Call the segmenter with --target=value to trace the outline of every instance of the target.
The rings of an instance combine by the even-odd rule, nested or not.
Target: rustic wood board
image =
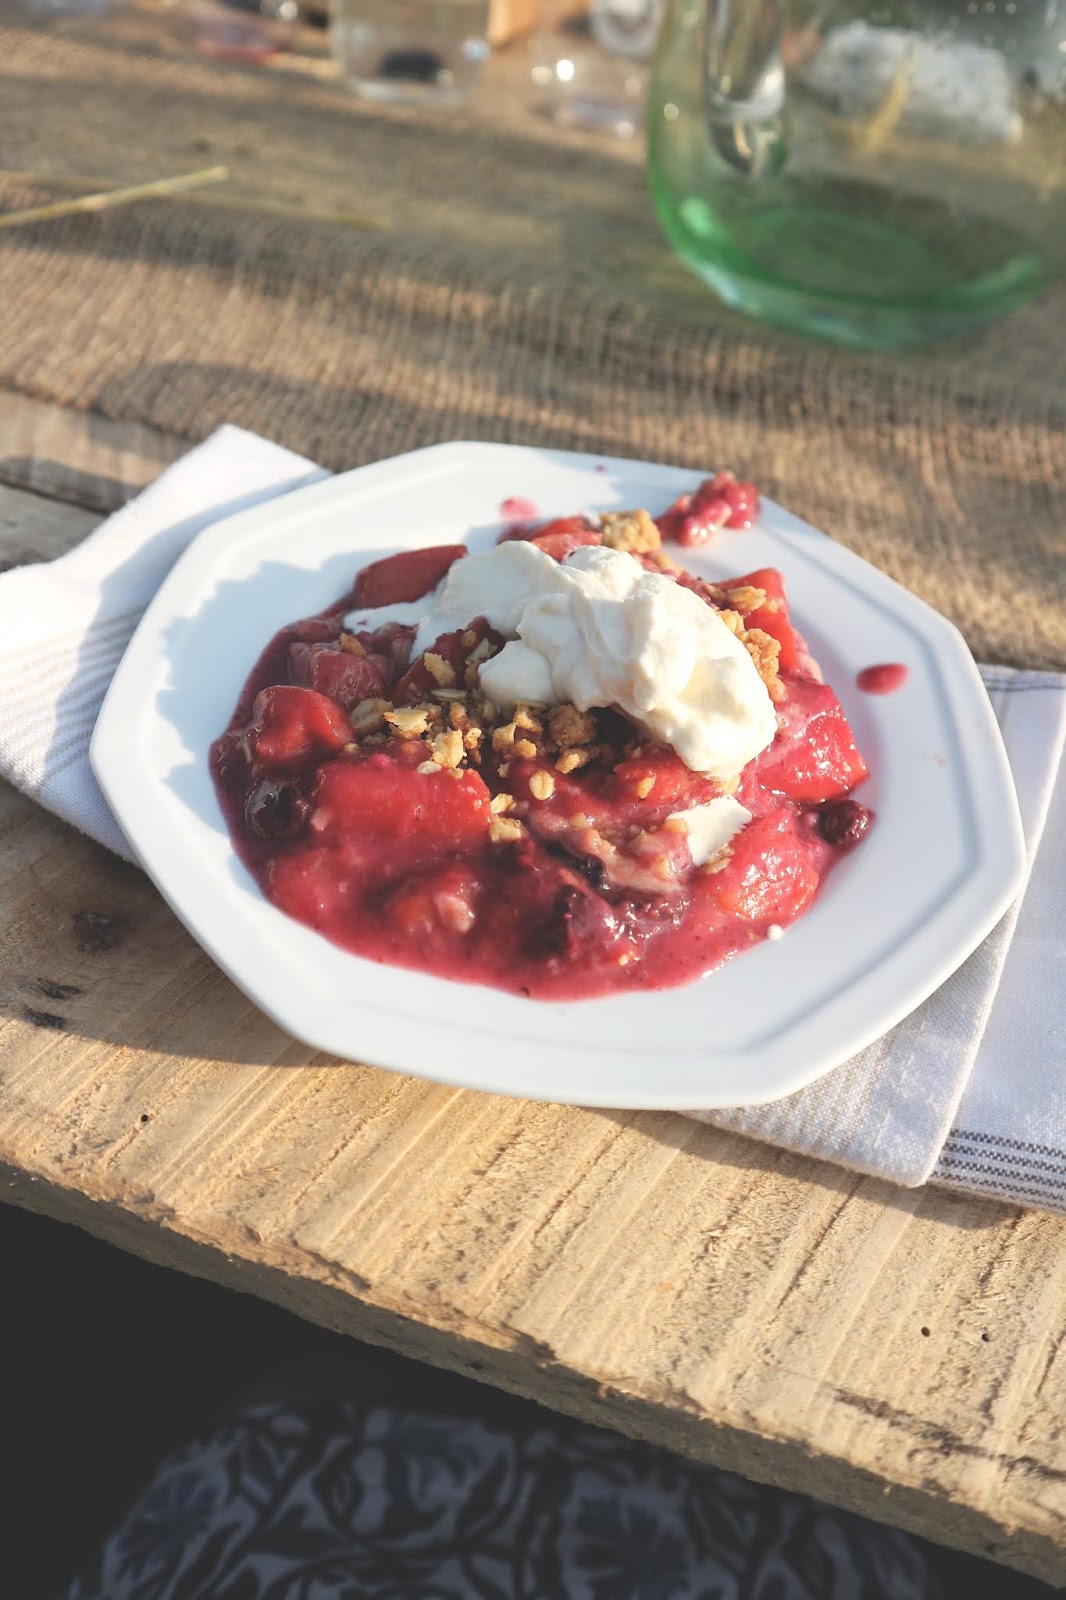
[[[188,442],[146,427],[116,423],[98,414],[75,412],[29,398],[0,392],[0,483],[78,506],[83,522],[85,511],[110,512],[123,504],[188,448]],[[20,561],[30,559],[24,532],[15,534]],[[37,558],[48,559],[56,552],[45,542]],[[81,534],[75,511],[70,526]],[[0,537],[10,537],[6,525]]]
[[[53,559],[90,532],[100,519],[94,512],[11,487],[0,481],[0,570],[32,562]]]
[[[315,1055],[270,1024],[200,952],[143,877],[7,788],[0,793],[0,1190],[8,1200],[72,1222],[154,1260],[275,1300],[308,1318],[768,1482],[801,1489],[948,1544],[971,1549],[1056,1582],[1066,1575],[1066,1222],[936,1190],[906,1191],[762,1147],[671,1115],[593,1112],[466,1093]],[[22,483],[69,485],[87,421],[5,400],[24,432]],[[114,434],[108,474],[135,487],[174,442]],[[26,559],[38,520],[42,556],[85,531],[85,515],[57,506],[46,517],[35,497],[18,551]]]

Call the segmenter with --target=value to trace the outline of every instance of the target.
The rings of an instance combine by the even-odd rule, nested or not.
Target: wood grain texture
[[[1066,1488],[1063,1339],[1066,1225],[1051,1218],[932,1191],[906,1191],[772,1151],[670,1115],[590,1112],[466,1093],[315,1055],[277,1030],[212,967],[139,875],[7,790],[0,804],[0,986],[0,1181],[8,1198],[78,1224],[155,1260],[274,1299],[309,1318],[763,1480],[793,1487],[1051,1578],[1062,1578]],[[108,949],[85,937],[85,911],[107,919]]]
[[[905,1191],[756,1145],[673,1115],[593,1112],[467,1093],[316,1055],[279,1031],[230,984],[188,937],[144,878],[9,789],[0,790],[0,1196],[79,1225],[149,1258],[274,1300],[312,1320],[536,1399],[541,1403],[990,1556],[1055,1582],[1066,1576],[1066,1222],[936,1190]],[[141,471],[146,458],[114,436],[114,471]]]
[[[81,540],[101,519],[92,511],[59,503],[43,496],[12,488],[0,482],[0,570],[27,563],[52,560]]]
[[[23,489],[88,510],[109,513],[127,501],[189,447],[187,442],[147,427],[116,423],[99,414],[77,412],[22,395],[0,391],[0,484]],[[0,533],[6,547],[6,527]]]

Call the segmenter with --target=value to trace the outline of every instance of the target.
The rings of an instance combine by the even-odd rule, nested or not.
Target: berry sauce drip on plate
[[[712,585],[675,566],[662,544],[699,545],[722,526],[747,526],[758,513],[755,488],[720,472],[654,519],[642,510],[507,529],[504,540],[526,539],[558,563],[585,547],[608,546],[692,592],[719,615],[753,660],[776,712],[776,737],[736,775],[724,779],[694,770],[615,707],[581,709],[573,704],[496,706],[481,689],[478,669],[501,651],[505,639],[479,616],[412,656],[415,627],[399,620],[350,633],[345,614],[426,600],[467,552],[462,545],[405,551],[362,569],[352,591],[326,612],[288,625],[270,642],[248,680],[228,729],[212,746],[212,770],[235,848],[272,904],[359,956],[542,999],[571,1000],[687,983],[769,936],[775,938],[810,906],[829,867],[865,838],[872,815],[851,793],[868,773],[840,704],[793,626],[781,575],[770,567]],[[704,858],[682,816],[729,795],[748,820]]]
[[[859,689],[869,694],[882,695],[896,692],[904,686],[909,676],[909,669],[902,663],[893,662],[872,665],[863,669],[857,674],[856,683]]]

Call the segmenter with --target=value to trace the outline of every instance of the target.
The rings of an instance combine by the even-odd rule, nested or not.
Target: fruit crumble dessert
[[[273,904],[358,955],[544,999],[575,999],[690,982],[763,938],[775,938],[810,905],[831,862],[864,838],[871,814],[851,796],[868,771],[840,705],[792,623],[781,575],[770,567],[712,584],[675,565],[664,544],[697,545],[722,525],[745,526],[758,510],[755,490],[721,472],[655,518],[643,509],[510,527],[495,548],[473,555],[462,544],[405,551],[364,567],[349,594],[326,612],[287,626],[270,642],[244,689],[229,728],[212,748],[212,768],[236,849]]]

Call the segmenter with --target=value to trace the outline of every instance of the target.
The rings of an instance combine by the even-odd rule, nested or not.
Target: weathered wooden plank
[[[68,550],[89,532],[101,520],[95,512],[75,506],[60,503],[40,495],[9,487],[0,482],[0,570],[26,563],[51,560]]]
[[[150,428],[118,423],[95,413],[76,412],[0,390],[0,483],[100,512],[109,512],[121,505],[189,447],[188,443]]]
[[[7,1197],[77,1223],[140,1253],[278,1300],[305,1316],[757,1477],[799,1488],[1051,1578],[1062,1576],[1066,1489],[1063,1366],[1054,1359],[1066,1321],[1066,1226],[1050,1218],[931,1191],[913,1193],[799,1160],[665,1114],[611,1114],[493,1099],[314,1056],[264,1019],[201,954],[141,877],[7,790],[0,801],[6,848],[0,952],[0,1173]],[[108,949],[85,948],[74,919],[87,909],[108,917],[117,937]]]

